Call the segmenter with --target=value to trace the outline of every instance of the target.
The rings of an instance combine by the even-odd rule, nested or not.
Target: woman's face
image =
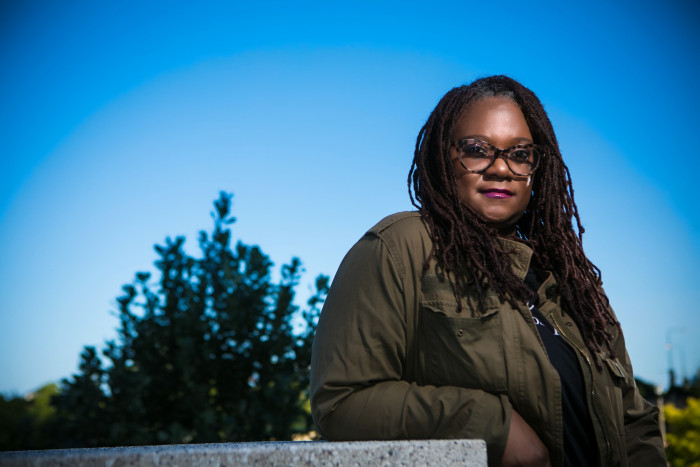
[[[488,169],[480,174],[468,172],[460,163],[457,147],[453,144],[450,149],[456,175],[458,192],[461,200],[470,207],[489,224],[505,234],[512,233],[516,223],[527,207],[531,194],[533,176],[519,176],[512,173],[502,156],[498,157]],[[452,136],[453,142],[465,138],[470,138],[482,140],[498,148],[503,149],[518,144],[533,143],[531,134],[523,114],[518,106],[512,100],[502,97],[489,97],[470,104],[455,125]]]

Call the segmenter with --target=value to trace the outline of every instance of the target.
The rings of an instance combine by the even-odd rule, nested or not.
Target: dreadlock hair
[[[503,97],[511,100],[521,109],[535,143],[546,147],[546,152],[533,176],[532,195],[527,208],[515,225],[516,238],[532,247],[534,265],[552,272],[557,282],[564,307],[578,326],[589,350],[595,356],[605,347],[613,356],[611,326],[621,329],[610,311],[607,297],[603,291],[600,271],[584,254],[582,243],[583,228],[578,213],[569,171],[562,158],[551,123],[541,103],[534,93],[516,81],[506,76],[493,76],[476,80],[471,85],[453,88],[442,98],[418,134],[413,162],[408,177],[408,186],[412,204],[418,209],[429,227],[433,248],[424,266],[426,270],[432,257],[444,271],[454,273],[455,281],[453,288],[458,305],[458,312],[462,310],[461,295],[468,285],[476,290],[479,309],[483,310],[483,297],[488,286],[503,300],[515,306],[528,300],[533,292],[512,272],[510,256],[496,240],[498,232],[482,220],[472,208],[460,200],[455,172],[450,155],[453,129],[466,108],[473,103],[489,97]],[[572,222],[575,218],[576,231]]]

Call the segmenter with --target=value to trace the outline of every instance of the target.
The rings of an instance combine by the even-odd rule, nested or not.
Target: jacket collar
[[[520,242],[513,240],[497,237],[498,242],[506,252],[510,255],[512,263],[512,268],[514,273],[519,279],[524,280],[529,268],[533,252],[531,248]]]

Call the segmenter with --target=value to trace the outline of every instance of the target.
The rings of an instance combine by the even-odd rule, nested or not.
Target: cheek
[[[479,174],[463,173],[460,175],[458,172],[457,177],[457,190],[459,194],[460,199],[464,202],[468,203],[474,196],[476,189],[475,187],[479,177],[482,177]]]

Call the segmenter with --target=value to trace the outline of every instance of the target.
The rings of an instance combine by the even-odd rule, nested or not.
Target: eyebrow
[[[490,144],[494,146],[489,139],[489,138],[483,135],[468,135],[463,137],[457,139],[457,140],[466,139],[476,139],[481,140]],[[517,142],[514,144],[532,144],[535,142],[529,138],[518,137],[513,139]]]

